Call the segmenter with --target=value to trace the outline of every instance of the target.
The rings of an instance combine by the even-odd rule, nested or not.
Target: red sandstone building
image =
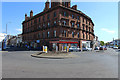
[[[77,5],[73,5],[71,8],[71,2],[62,2],[62,0],[59,1],[61,2],[51,2],[51,8],[50,5],[49,7],[50,3],[48,0],[45,4],[45,7],[43,11],[43,12],[40,13],[33,16],[33,12],[31,9],[30,16],[29,18],[26,13],[25,16],[25,22],[24,20],[22,24],[23,26],[23,42],[27,45],[31,46],[35,48],[44,46],[48,46],[49,50],[55,49],[55,45],[56,47],[57,45],[59,50],[65,49],[66,46],[76,46],[82,48],[83,44],[86,43],[87,43],[87,46],[91,47],[91,42],[94,38],[94,24],[91,19],[91,18],[86,15],[77,9]]]

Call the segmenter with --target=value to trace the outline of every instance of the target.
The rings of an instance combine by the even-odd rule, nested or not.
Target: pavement
[[[78,56],[79,57],[72,58],[60,59],[56,59],[38,58],[32,57],[31,54],[35,54],[39,52],[40,51],[9,51],[2,54],[2,77],[5,78],[118,78],[118,62],[119,52],[116,52],[118,51],[113,49],[109,49],[106,51],[102,51],[98,52],[94,51],[82,52],[72,52],[72,54],[74,54]]]

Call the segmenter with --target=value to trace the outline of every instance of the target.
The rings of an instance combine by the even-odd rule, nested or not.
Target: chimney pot
[[[30,14],[30,18],[33,17],[33,11],[31,9]]]

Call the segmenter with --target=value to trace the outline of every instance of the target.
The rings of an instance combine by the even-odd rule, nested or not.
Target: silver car
[[[75,52],[80,51],[81,51],[80,48],[78,48],[74,46],[73,46],[69,48],[70,53],[72,51],[77,51]]]

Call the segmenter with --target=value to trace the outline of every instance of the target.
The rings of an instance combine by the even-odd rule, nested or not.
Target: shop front
[[[67,49],[67,45],[70,49],[71,46],[75,46],[78,47],[78,43],[80,42],[77,41],[52,41],[48,42],[52,45],[52,50],[56,50],[57,46],[58,48],[58,50],[61,51],[65,51]]]

